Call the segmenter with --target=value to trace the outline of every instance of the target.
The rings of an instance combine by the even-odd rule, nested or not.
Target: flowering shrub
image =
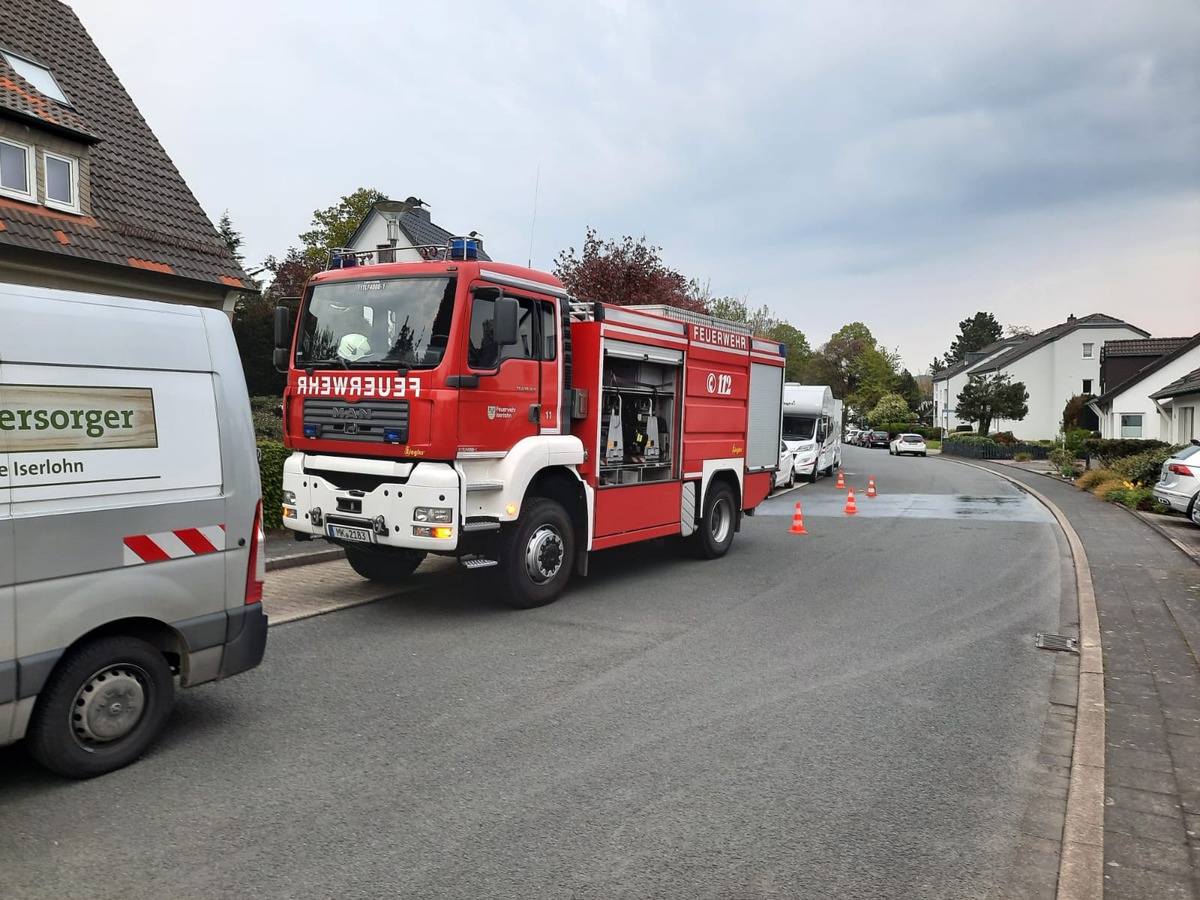
[[[1158,480],[1163,463],[1179,450],[1179,446],[1161,446],[1119,459],[1112,463],[1111,468],[1133,483],[1154,484]]]
[[[1150,511],[1156,508],[1157,504],[1153,497],[1153,488],[1129,482],[1123,482],[1121,487],[1115,488],[1108,493],[1106,499],[1112,502],[1120,503],[1131,509],[1146,511]]]

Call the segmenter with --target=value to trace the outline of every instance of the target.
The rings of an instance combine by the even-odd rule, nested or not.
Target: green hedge
[[[260,475],[262,486],[263,512],[263,527],[268,530],[283,530],[282,515],[282,479],[284,462],[292,452],[280,442],[269,440],[258,440]]]
[[[261,440],[282,442],[282,420],[276,413],[282,401],[279,397],[271,396],[251,396],[250,403],[256,437]]]
[[[1130,483],[1143,486],[1153,486],[1159,479],[1163,463],[1177,452],[1181,447],[1162,444],[1157,447],[1147,449],[1142,452],[1116,459],[1112,462],[1111,467],[1126,478]]]
[[[1119,459],[1130,457],[1151,450],[1162,448],[1167,446],[1164,442],[1156,440],[1140,439],[1106,439],[1090,438],[1082,442],[1082,450],[1090,457],[1096,459],[1106,467],[1111,467],[1112,463]]]

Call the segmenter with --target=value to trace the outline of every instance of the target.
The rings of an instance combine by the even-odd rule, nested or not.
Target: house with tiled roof
[[[1163,413],[1168,422],[1167,432],[1169,436],[1163,439],[1173,444],[1185,444],[1200,438],[1200,430],[1196,424],[1200,418],[1197,413],[1200,408],[1200,367],[1189,372],[1150,395]]]
[[[1102,394],[1119,384],[1160,358],[1174,351],[1191,340],[1189,336],[1179,337],[1149,338],[1144,339],[1107,341],[1101,348],[1100,363],[1100,383],[1096,394]]]
[[[253,287],[119,80],[71,8],[58,0],[0,0],[0,281],[194,304],[232,311],[237,292]]]
[[[423,208],[424,204],[419,200],[408,209],[393,215],[387,215],[374,208],[369,211],[352,236],[346,249],[358,251],[376,251],[375,262],[419,261],[422,257],[420,248],[444,248],[452,237],[463,237],[462,233],[453,233],[432,222],[429,211]],[[489,256],[480,249],[478,257],[483,260],[490,260]],[[482,246],[482,236],[477,238]],[[474,232],[469,237],[477,237]]]
[[[992,430],[1009,430],[1025,440],[1052,439],[1061,429],[1063,410],[1072,397],[1082,394],[1093,394],[1098,390],[1100,348],[1108,340],[1129,340],[1149,337],[1148,333],[1121,320],[1099,313],[1081,317],[1070,315],[1066,321],[1029,336],[1020,336],[998,342],[983,350],[979,359],[972,358],[935,376],[935,398],[944,400],[938,423],[948,430],[971,423],[956,416],[957,397],[971,376],[1008,375],[1013,382],[1024,383],[1028,392],[1028,414],[1021,421],[993,420]]]
[[[1135,438],[1160,440],[1170,443],[1185,443],[1195,436],[1195,398],[1186,396],[1192,392],[1191,377],[1200,364],[1200,332],[1169,353],[1163,354],[1102,394],[1088,404],[1099,416],[1101,438]]]

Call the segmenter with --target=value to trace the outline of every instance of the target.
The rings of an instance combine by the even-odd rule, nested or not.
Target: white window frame
[[[1117,437],[1124,439],[1139,439],[1143,437],[1143,430],[1145,426],[1145,417],[1143,413],[1117,413],[1116,423],[1118,432]],[[1126,426],[1123,420],[1127,417],[1134,417],[1138,417],[1137,434],[1126,434]]]
[[[36,171],[33,164],[36,153],[35,147],[7,138],[0,138],[0,142],[24,151],[26,164],[26,178],[29,191],[24,193],[0,184],[0,195],[34,203],[37,203],[37,190]]]
[[[1082,345],[1082,358],[1086,359],[1090,359],[1094,358],[1094,342],[1084,342]]]
[[[75,213],[80,212],[79,184],[79,167],[78,160],[70,156],[44,151],[43,155],[43,171],[45,190],[44,205],[50,208]],[[48,163],[50,159],[68,164],[70,171],[70,177],[71,193],[73,202],[68,203],[49,197],[49,180]]]

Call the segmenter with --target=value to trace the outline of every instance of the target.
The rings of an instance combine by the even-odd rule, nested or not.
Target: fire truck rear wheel
[[[717,482],[711,486],[705,499],[703,516],[694,538],[699,555],[705,559],[715,559],[724,556],[728,551],[733,541],[736,523],[736,504],[733,490],[725,482]]]
[[[500,559],[502,591],[507,601],[516,607],[525,609],[543,606],[557,599],[571,577],[575,553],[573,525],[565,509],[556,501],[546,498],[535,498],[527,502],[522,517],[507,534]]]
[[[384,553],[366,551],[345,547],[347,561],[355,572],[368,580],[385,583],[399,583],[410,577],[424,560],[426,554],[418,551],[403,551]]]

